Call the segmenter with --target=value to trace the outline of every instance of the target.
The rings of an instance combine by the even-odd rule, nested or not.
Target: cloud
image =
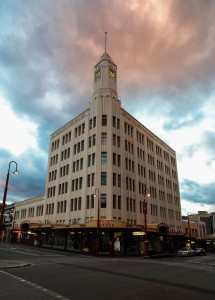
[[[13,172],[17,166],[13,163],[11,163],[10,168],[10,174],[8,186],[7,201],[9,203],[18,201],[33,197],[37,195],[45,193],[45,185],[47,165],[47,154],[40,152],[30,150],[32,149],[27,150],[20,155],[15,156],[9,152],[5,150],[0,150],[0,162],[1,166],[0,183],[0,198],[3,198],[3,193],[5,186],[6,182],[6,178],[9,167],[10,161],[14,161],[17,163],[19,174],[14,176]]]
[[[213,182],[206,184],[199,184],[198,182],[192,181],[188,179],[184,179],[181,184],[182,193],[181,194],[182,198],[186,201],[193,202],[191,203],[201,204],[206,205],[204,204],[210,205],[214,205],[215,193],[215,189],[214,184]]]

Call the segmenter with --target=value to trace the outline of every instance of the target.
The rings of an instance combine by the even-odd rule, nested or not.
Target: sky
[[[15,163],[10,163],[10,177],[7,198],[7,203],[24,200],[44,193],[45,187],[50,135],[59,128],[89,107],[89,100],[93,92],[94,66],[104,52],[104,36],[107,31],[107,51],[118,67],[118,93],[122,107],[176,151],[179,177],[182,210],[183,214],[196,213],[200,210],[211,212],[215,210],[215,29],[215,1],[211,0],[45,0],[0,0],[0,202],[3,197],[6,177],[10,161],[16,161],[20,175],[14,176]]]

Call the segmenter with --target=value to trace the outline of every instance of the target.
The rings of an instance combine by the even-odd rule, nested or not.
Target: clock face
[[[101,69],[99,69],[99,70],[95,72],[95,79],[99,79],[97,78],[101,77]]]
[[[116,72],[111,69],[109,69],[109,74],[110,78],[115,79],[116,79]]]

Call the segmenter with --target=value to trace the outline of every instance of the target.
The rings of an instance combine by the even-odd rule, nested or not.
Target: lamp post
[[[94,197],[97,197],[98,201],[97,199],[97,223],[96,238],[96,256],[99,257],[99,253],[100,243],[99,239],[100,231],[100,196],[100,192],[98,188],[96,188],[95,191]]]
[[[150,193],[148,189],[145,189],[144,194],[143,210],[144,216],[144,227],[145,233],[144,250],[144,257],[149,257],[149,243],[148,239],[147,222],[147,203],[145,197],[150,197]]]
[[[11,161],[9,164],[8,168],[8,172],[7,174],[5,187],[4,192],[2,207],[1,211],[0,222],[0,242],[2,238],[2,231],[4,216],[5,207],[7,195],[8,186],[10,173],[10,165],[13,163],[15,163],[16,167],[15,171],[13,172],[16,176],[19,173],[17,167],[17,163],[15,161]]]
[[[187,212],[188,227],[188,240],[191,247],[191,233],[190,222],[189,215],[191,215],[191,213]]]

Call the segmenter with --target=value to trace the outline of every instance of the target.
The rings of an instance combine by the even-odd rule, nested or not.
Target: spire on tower
[[[106,54],[107,41],[107,32],[105,32],[105,52]]]

